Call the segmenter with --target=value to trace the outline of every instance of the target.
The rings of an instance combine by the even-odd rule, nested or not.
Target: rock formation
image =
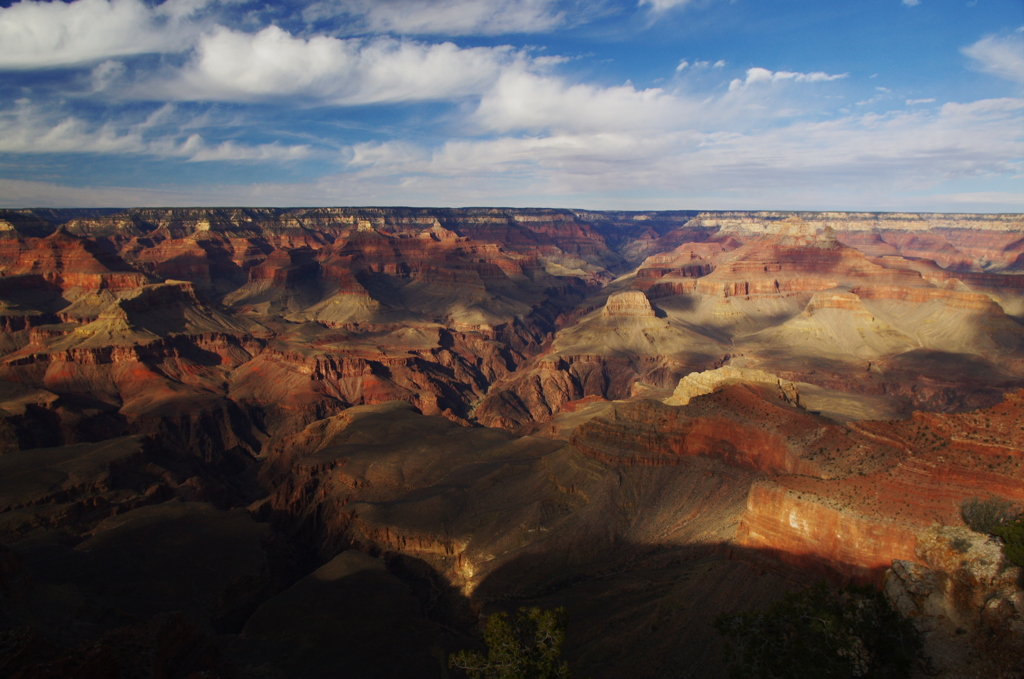
[[[614,317],[619,316],[634,318],[653,318],[655,313],[646,295],[641,291],[624,291],[609,296],[602,310],[602,316]]]
[[[738,382],[757,383],[777,386],[781,394],[791,403],[799,404],[799,392],[793,383],[779,378],[762,370],[738,368],[730,366],[720,368],[699,373],[692,373],[683,378],[676,387],[671,397],[664,401],[669,405],[687,405],[694,397],[711,393],[723,385]]]

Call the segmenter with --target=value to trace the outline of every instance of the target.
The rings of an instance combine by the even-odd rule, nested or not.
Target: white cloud
[[[882,95],[876,95],[868,99],[855,102],[855,106],[865,106],[877,103],[881,101],[886,98]]]
[[[659,88],[637,90],[630,84],[606,88],[583,84],[569,84],[557,78],[535,74],[520,68],[512,68],[505,71],[490,90],[482,98],[473,120],[489,131],[531,130],[577,131],[662,130],[682,123],[687,119],[694,104],[688,100],[674,96]]]
[[[194,58],[170,79],[148,84],[145,94],[185,100],[248,101],[296,96],[345,105],[392,102],[452,99],[480,93],[496,79],[502,67],[524,57],[505,47],[460,48],[451,43],[429,44],[385,38],[366,40],[318,36],[308,39],[298,38],[275,26],[270,26],[253,35],[220,27],[201,38]]]
[[[684,129],[701,131],[720,130],[741,130],[753,124],[764,124],[779,119],[803,116],[814,110],[813,94],[776,86],[766,91],[765,84],[794,82],[807,83],[831,81],[846,77],[818,72],[811,73],[774,72],[764,69],[749,69],[746,81],[736,80],[724,95],[713,96],[704,91],[692,91],[693,81],[688,81],[686,75],[692,72],[712,73],[715,66],[706,60],[687,64],[669,89],[655,88],[638,89],[629,83],[608,87],[568,82],[555,76],[534,72],[521,63],[505,69],[492,87],[485,92],[471,120],[478,126],[473,132],[586,133],[637,131],[652,134]]]
[[[1024,84],[1024,35],[1018,33],[1007,36],[987,36],[970,46],[963,48],[961,52],[975,61],[976,66],[981,70],[1011,81]]]
[[[925,98],[921,99],[906,99],[906,105],[914,105],[932,103],[937,100],[934,98]]]
[[[662,12],[677,7],[682,7],[690,3],[693,0],[639,0],[638,5],[639,6],[649,5],[654,12]]]
[[[199,162],[208,161],[276,160],[281,161],[300,159],[310,155],[310,148],[304,145],[288,146],[277,144],[246,145],[228,141],[213,145],[208,144],[199,133],[156,134],[153,129],[166,121],[173,109],[169,105],[158,109],[141,122],[125,124],[109,122],[96,126],[72,115],[57,119],[22,99],[13,108],[0,113],[0,153],[24,154],[75,153],[130,155],[146,155]]]
[[[767,83],[794,82],[826,82],[846,78],[848,74],[838,74],[832,75],[822,72],[800,73],[801,72],[778,71],[774,72],[764,68],[756,67],[747,70],[745,79],[735,79],[730,82],[729,89],[733,91],[755,85]]]
[[[959,118],[965,124],[969,124],[976,118],[1017,114],[1019,116],[1024,107],[1024,99],[1008,97],[1003,98],[987,99],[966,103],[951,102],[943,105],[941,111],[944,118],[954,120]],[[1016,130],[1015,134],[1008,135],[1007,139],[1024,137],[1024,128]]]
[[[912,7],[920,4],[920,0],[901,0],[904,5]]]
[[[565,22],[566,14],[558,9],[558,0],[329,0],[312,4],[303,14],[309,20],[340,14],[358,17],[368,31],[425,35],[491,35],[545,32],[555,29]]]
[[[297,145],[287,146],[276,143],[253,145],[237,144],[231,141],[226,141],[213,146],[206,144],[199,135],[191,135],[181,149],[191,162],[223,161],[284,161],[304,159],[310,155],[310,148],[305,145]]]
[[[718,69],[723,68],[727,63],[723,60],[719,60],[713,63],[707,60],[697,60],[692,63],[693,70],[697,70],[709,68]],[[684,58],[677,66],[675,70],[678,72],[682,71],[692,65]]]
[[[73,2],[23,0],[6,8],[0,8],[0,68],[25,69],[78,65],[119,56],[148,53],[188,51],[200,28],[187,20],[206,5],[205,0],[170,0],[154,8],[147,7],[141,0],[77,0]]]

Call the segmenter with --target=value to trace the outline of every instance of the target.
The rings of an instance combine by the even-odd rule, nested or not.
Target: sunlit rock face
[[[640,291],[626,291],[610,295],[602,311],[602,315],[612,317],[620,316],[642,318],[654,317],[655,313],[645,294]]]
[[[799,392],[794,384],[761,370],[737,368],[730,366],[720,368],[699,373],[692,373],[681,380],[665,403],[669,405],[687,405],[694,397],[714,392],[724,384],[740,382],[764,384],[777,386],[786,399],[792,403],[799,404]]]
[[[878,581],[893,559],[934,561],[924,543],[934,542],[935,526],[960,526],[959,503],[970,498],[996,495],[1017,503],[1024,502],[1024,443],[1016,423],[1024,415],[1022,394],[1015,394],[992,408],[956,415],[915,413],[909,420],[886,422],[858,422],[845,425],[850,436],[875,442],[864,445],[859,456],[844,452],[844,460],[832,478],[782,477],[758,486],[748,499],[748,508],[739,528],[739,539],[743,544],[778,549],[783,558],[811,563],[858,580]]]
[[[446,653],[473,645],[478,614],[503,601],[569,607],[569,658],[580,676],[619,677],[642,665],[657,675],[721,676],[714,615],[761,604],[820,576],[882,585],[901,609],[938,631],[932,643],[935,666],[949,673],[997,630],[1016,630],[1021,614],[1011,569],[996,548],[961,525],[959,502],[992,494],[1023,504],[1024,247],[1019,216],[814,213],[621,213],[561,210],[336,208],[0,212],[0,632],[27,676],[116,676],[143,662],[155,675],[288,676],[290,644],[311,643],[308,667],[333,668],[339,659],[391,675],[444,676]]]

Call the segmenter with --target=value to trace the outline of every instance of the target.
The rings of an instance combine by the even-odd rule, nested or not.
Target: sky
[[[544,207],[635,210],[756,209],[963,212],[1024,212],[1024,0],[317,0],[268,3],[244,0],[85,0],[0,2],[0,207],[265,206],[363,205]]]

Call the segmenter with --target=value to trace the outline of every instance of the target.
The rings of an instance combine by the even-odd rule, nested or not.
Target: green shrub
[[[1024,517],[1012,523],[996,527],[992,529],[992,533],[1003,539],[1003,553],[1008,560],[1018,566],[1024,567]]]
[[[1014,522],[1020,515],[1020,508],[1015,506],[1011,501],[995,497],[985,500],[981,500],[975,497],[964,501],[960,504],[961,515],[966,525],[976,532],[988,534],[994,534],[993,529]]]
[[[913,625],[893,610],[885,596],[871,587],[851,587],[841,590],[830,589],[824,582],[802,591],[788,595],[765,611],[750,611],[735,615],[721,615],[715,621],[716,630],[727,639],[725,651],[730,677],[734,679],[849,679],[858,678],[889,679],[907,676],[921,646],[920,637]]]
[[[961,503],[961,514],[966,524],[974,531],[998,536],[1003,542],[1003,553],[1007,560],[1024,568],[1024,517],[1021,513],[1021,509],[1008,500],[994,497],[988,500],[972,498]]]
[[[534,608],[521,608],[514,618],[503,612],[491,615],[487,620],[484,635],[488,650],[486,658],[480,652],[463,650],[449,657],[449,667],[462,669],[471,679],[569,679],[571,675],[567,664],[560,659],[561,648],[565,638],[565,609],[545,610]]]

